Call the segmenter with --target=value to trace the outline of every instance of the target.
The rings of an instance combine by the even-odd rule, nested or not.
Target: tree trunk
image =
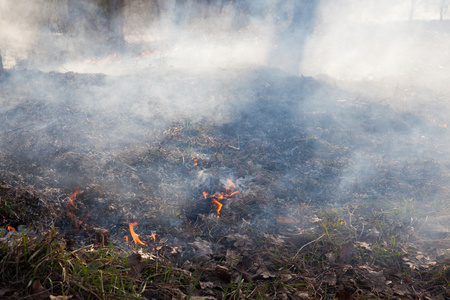
[[[107,17],[108,23],[108,29],[110,42],[113,47],[119,50],[123,48],[125,44],[124,31],[123,32],[124,22],[123,10],[124,6],[124,0],[108,0],[108,13]]]
[[[75,39],[85,47],[92,49],[100,49],[104,51],[114,51],[121,50],[125,43],[123,27],[124,23],[123,9],[124,7],[124,0],[68,0],[68,32],[71,37]]]
[[[1,50],[0,51],[0,72],[3,72],[4,71],[2,59]]]

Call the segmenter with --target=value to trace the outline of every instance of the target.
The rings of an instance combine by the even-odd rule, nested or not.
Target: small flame
[[[147,244],[146,243],[141,241],[138,236],[134,231],[133,227],[138,225],[138,223],[136,222],[132,222],[134,223],[129,223],[130,232],[134,241],[137,246],[138,242],[139,244],[147,246]]]
[[[127,244],[128,244],[129,240],[128,241],[128,236],[126,235],[125,234],[124,239],[125,239]]]
[[[13,231],[17,233],[17,230],[13,227],[9,226],[7,227],[8,231]]]
[[[80,191],[78,188],[68,199],[67,211],[67,215],[70,220],[75,224],[76,228],[78,228],[82,225],[83,221],[81,219],[79,222],[75,214],[76,206],[74,202],[74,197],[75,199],[76,195],[80,193]]]
[[[224,204],[222,204],[218,201],[219,200],[213,197],[212,199],[212,203],[216,206],[216,215],[218,219],[220,216],[220,211],[223,205]]]
[[[115,63],[120,64],[122,61],[122,57],[120,56],[115,53],[110,55],[109,55],[105,58],[98,57],[90,59],[85,60],[82,64],[89,64],[102,65]]]
[[[193,166],[197,166],[198,165],[199,155],[197,154],[196,156],[192,156],[190,160],[191,161],[193,162]]]
[[[105,247],[105,233],[101,232],[97,232],[96,234],[96,238],[101,237],[102,243],[102,247]]]
[[[225,190],[225,192],[216,192],[215,194],[211,195],[211,200],[214,207],[215,207],[216,215],[219,219],[220,215],[220,212],[223,206],[223,204],[219,202],[221,200],[225,198],[229,198],[236,195],[240,194],[240,192],[236,190],[235,191],[236,187],[234,184],[231,180],[227,179],[227,184]],[[204,198],[206,199],[210,196],[209,193],[204,191],[203,194]]]
[[[151,236],[153,239],[153,241],[156,241],[156,235],[153,231],[151,234]]]
[[[69,198],[68,201],[73,207],[76,207],[73,201],[73,200],[80,191],[78,188]]]

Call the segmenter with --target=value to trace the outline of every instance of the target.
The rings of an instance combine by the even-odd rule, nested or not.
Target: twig
[[[293,259],[297,259],[296,258],[302,249],[306,247],[308,245],[318,241],[319,240],[324,236],[326,235],[324,234],[321,235],[321,236],[314,240],[307,243],[300,248],[299,249],[295,255],[294,255]]]

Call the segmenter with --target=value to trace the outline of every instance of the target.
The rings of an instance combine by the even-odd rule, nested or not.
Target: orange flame
[[[128,239],[128,236],[126,234],[124,237],[126,241],[127,245],[129,241]]]
[[[153,231],[151,234],[151,236],[153,239],[153,241],[156,241],[156,235]]]
[[[118,64],[120,64],[122,61],[122,57],[120,56],[115,53],[110,55],[109,55],[105,58],[97,57],[92,59],[88,59],[83,62],[83,64],[92,64],[99,65],[110,64],[114,62]]]
[[[216,215],[218,219],[220,215],[220,211],[223,205],[224,204],[222,204],[217,200],[219,199],[213,198],[212,199],[212,203],[215,204],[216,208]]]
[[[141,241],[138,236],[134,231],[133,227],[138,225],[138,223],[136,222],[132,222],[134,223],[129,223],[130,232],[134,241],[137,246],[138,242],[139,244],[147,246],[147,244],[146,243]]]
[[[73,200],[75,197],[80,191],[78,188],[69,198],[68,201],[74,208],[75,206],[75,205],[73,201]]]
[[[13,231],[17,233],[17,230],[13,227],[8,226],[8,228],[7,226],[8,231]]]
[[[73,201],[76,196],[76,195],[80,193],[80,191],[78,188],[70,197],[69,195],[67,209],[67,214],[68,218],[72,220],[76,227],[77,228],[79,228],[83,222],[82,219],[80,222],[75,215],[75,211],[76,207],[74,201]]]
[[[190,159],[190,161],[194,162],[193,163],[193,166],[197,166],[198,165],[199,155],[197,154],[196,156],[192,156]]]
[[[229,198],[236,195],[241,193],[239,191],[235,191],[236,188],[234,184],[231,180],[227,179],[227,184],[225,190],[225,192],[217,192],[213,195],[211,196],[211,200],[214,207],[215,207],[216,215],[219,219],[220,215],[220,212],[223,206],[224,205],[218,201],[221,200],[225,198]],[[208,192],[203,192],[203,195],[206,200],[209,196],[210,196]]]

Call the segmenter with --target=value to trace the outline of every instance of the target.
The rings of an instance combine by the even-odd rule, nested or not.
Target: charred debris
[[[233,79],[209,86],[204,95],[224,95],[223,101],[205,104],[187,96],[186,110],[178,101],[168,103],[139,79],[142,74],[112,78],[107,75],[10,70],[0,73],[0,134],[1,140],[0,205],[0,298],[11,299],[30,297],[37,299],[101,299],[115,297],[152,299],[447,299],[449,292],[447,203],[442,199],[448,179],[446,151],[440,144],[448,134],[447,127],[419,112],[395,109],[385,102],[346,92],[327,82],[307,77],[289,76],[273,69],[259,68],[254,70],[237,71]],[[207,78],[166,74],[168,78],[154,84],[185,87],[206,82]],[[199,109],[199,114],[182,113]]]

